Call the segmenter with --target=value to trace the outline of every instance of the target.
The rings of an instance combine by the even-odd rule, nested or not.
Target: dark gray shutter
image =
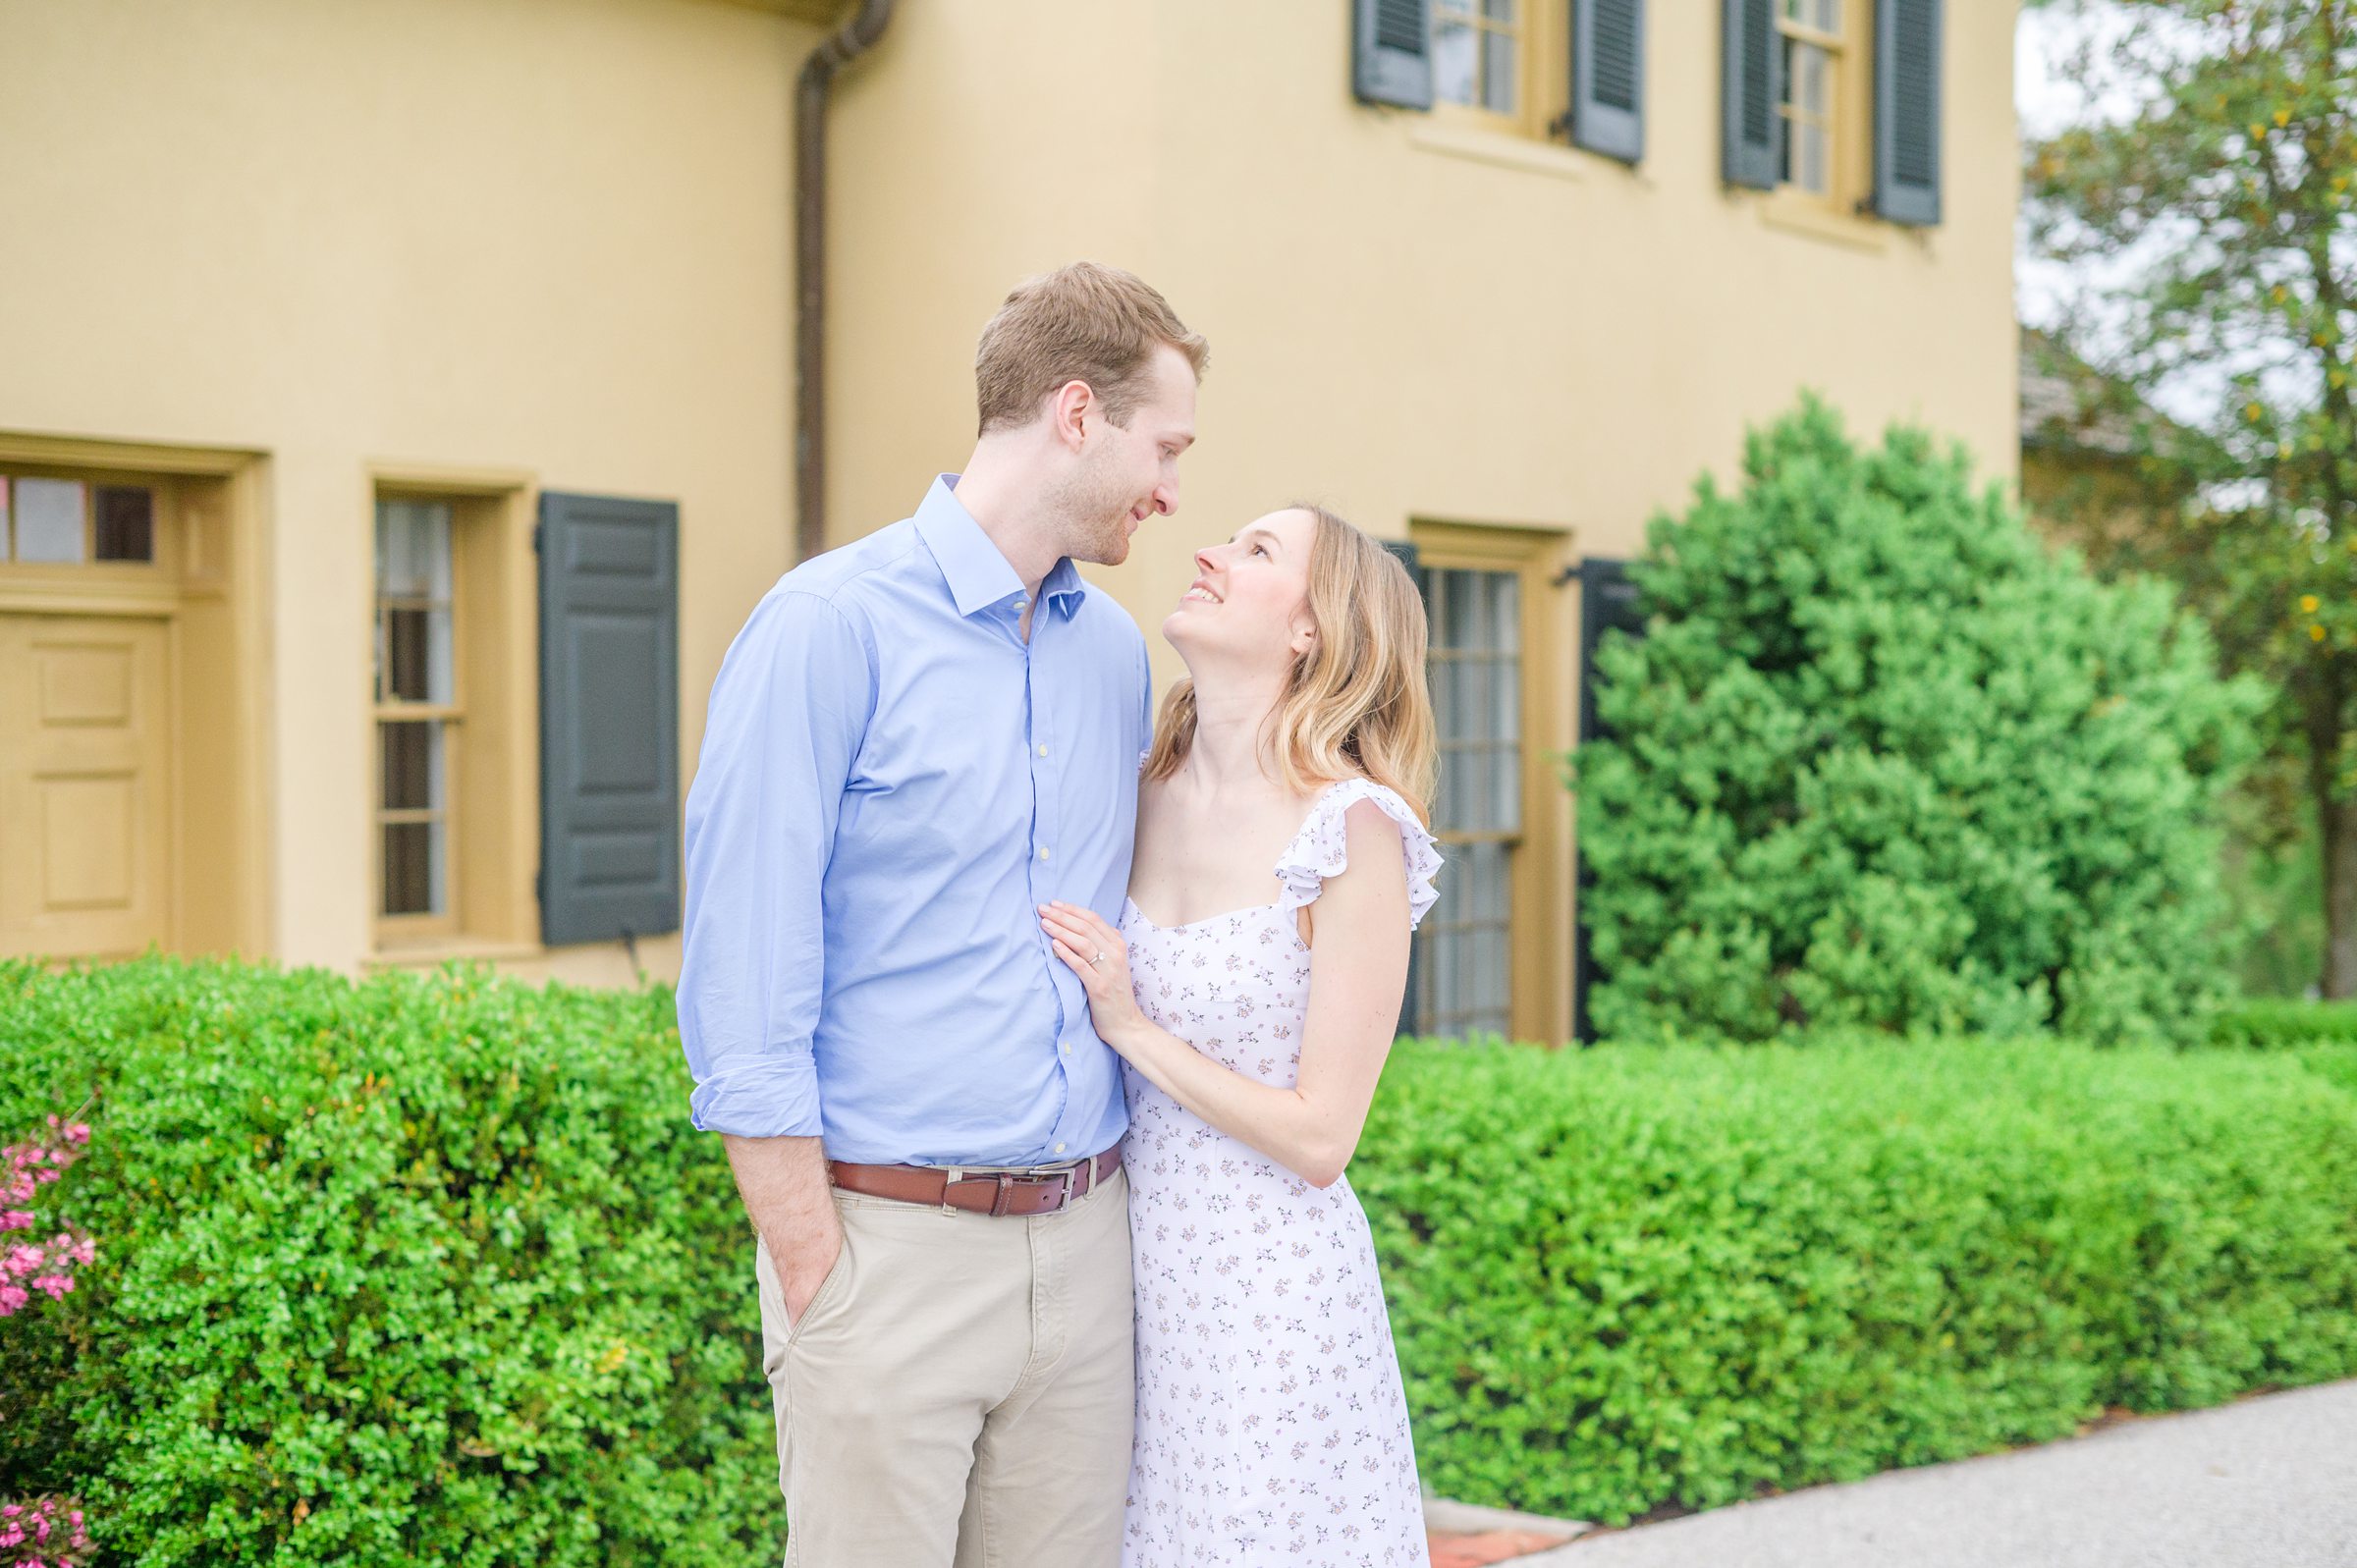
[[[1429,110],[1433,101],[1430,45],[1429,0],[1353,0],[1353,90],[1364,101]]]
[[[553,946],[679,930],[681,902],[678,680],[677,508],[674,504],[551,493],[541,496],[539,531],[542,799],[541,892],[543,941]]]
[[[1878,214],[1893,223],[1929,226],[1940,222],[1942,0],[1877,0],[1875,19],[1875,65],[1874,203]]]
[[[1596,714],[1596,653],[1607,631],[1618,631],[1633,637],[1644,635],[1644,618],[1638,591],[1623,561],[1590,558],[1580,565],[1581,602],[1581,642],[1578,696],[1578,739],[1582,742],[1604,735]],[[1573,928],[1573,1037],[1584,1043],[1594,1039],[1587,1007],[1588,989],[1596,977],[1584,894],[1592,880],[1574,845],[1574,879],[1582,894]]]
[[[1643,147],[1644,0],[1574,0],[1572,139],[1576,145],[1631,163],[1639,161]]]
[[[1723,177],[1727,184],[1766,189],[1774,188],[1780,179],[1783,126],[1778,107],[1781,96],[1781,51],[1775,22],[1776,0],[1723,0]]]

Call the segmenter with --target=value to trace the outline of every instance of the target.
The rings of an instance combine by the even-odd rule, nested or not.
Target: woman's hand
[[[1089,997],[1092,1020],[1101,1039],[1126,1056],[1123,1042],[1132,1028],[1144,1021],[1135,1001],[1125,945],[1116,929],[1092,910],[1059,900],[1040,907],[1043,930],[1051,936],[1057,954],[1078,975]]]

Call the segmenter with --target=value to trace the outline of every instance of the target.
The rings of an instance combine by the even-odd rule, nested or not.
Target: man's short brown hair
[[[1021,283],[1013,291],[982,332],[975,356],[980,432],[1028,424],[1036,415],[1041,400],[1073,380],[1085,382],[1102,402],[1108,418],[1125,429],[1145,390],[1148,366],[1155,347],[1167,344],[1183,353],[1199,380],[1209,353],[1205,339],[1183,326],[1158,292],[1127,271],[1082,260]]]

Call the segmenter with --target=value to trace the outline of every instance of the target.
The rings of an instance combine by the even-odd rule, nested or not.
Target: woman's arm
[[[1094,912],[1060,902],[1043,908],[1043,927],[1088,990],[1097,1033],[1124,1059],[1187,1109],[1323,1189],[1340,1178],[1354,1151],[1397,1027],[1409,957],[1409,908],[1399,829],[1378,806],[1361,800],[1345,811],[1347,869],[1324,883],[1317,909],[1308,1007],[1296,1083],[1291,1089],[1271,1087],[1227,1068],[1144,1018],[1134,1000],[1124,945],[1116,930]],[[1101,966],[1088,960],[1100,947],[1107,956]]]

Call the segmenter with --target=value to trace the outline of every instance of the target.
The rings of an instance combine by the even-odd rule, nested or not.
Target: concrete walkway
[[[2357,1380],[2264,1396],[2205,1412],[2137,1421],[2040,1448],[1884,1475],[1619,1532],[1595,1532],[1557,1548],[1514,1558],[1510,1568],[2357,1568]]]

